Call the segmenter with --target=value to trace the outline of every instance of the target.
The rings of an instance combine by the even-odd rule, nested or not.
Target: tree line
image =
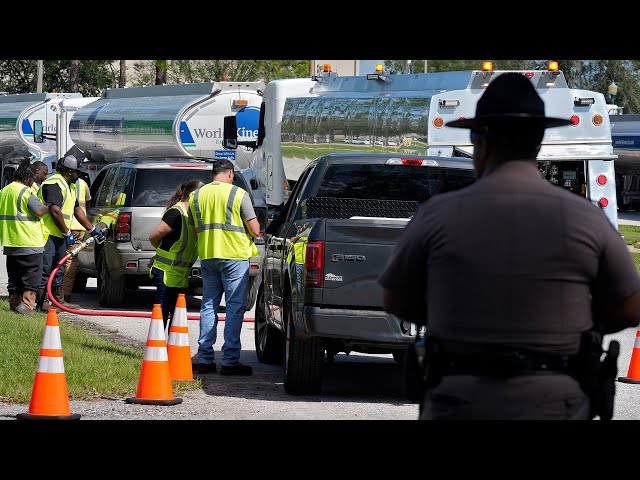
[[[221,81],[262,81],[266,83],[277,78],[297,78],[309,76],[310,60],[143,60],[134,63],[135,78],[128,79],[124,60],[44,60],[43,79],[43,92],[78,92],[86,96],[100,96],[105,88],[133,86]],[[591,90],[603,93],[609,102],[608,89],[612,82],[617,86],[616,104],[624,108],[624,113],[640,113],[640,60],[557,60],[571,88]],[[11,94],[35,92],[37,88],[37,60],[0,60],[0,91]],[[388,73],[406,73],[437,72],[481,69],[482,60],[384,60],[385,68]],[[549,60],[493,60],[493,70],[513,70],[546,69]]]

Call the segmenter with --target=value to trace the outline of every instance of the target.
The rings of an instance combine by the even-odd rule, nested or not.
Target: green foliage
[[[624,238],[625,242],[629,245],[633,245],[640,242],[640,226],[619,224],[618,229],[619,231]]]
[[[634,253],[630,254],[632,255],[634,262],[638,271],[640,272],[640,253]]]
[[[167,65],[167,82],[171,84],[182,83],[193,83],[217,81],[262,81],[266,83],[277,78],[297,78],[309,75],[309,60],[303,60],[172,60],[168,60]],[[155,80],[155,73],[156,61],[142,61],[134,63],[134,68],[136,72],[135,86],[152,85]]]
[[[309,60],[143,60],[135,63],[136,76],[127,83],[134,86],[153,85],[156,81],[156,66],[167,67],[167,83],[188,83],[219,81],[262,81],[266,83],[277,78],[301,78],[309,75]],[[613,80],[619,88],[614,103],[624,108],[624,113],[640,113],[640,60],[557,60],[570,87],[601,92],[609,102],[608,87]],[[494,60],[488,59],[466,60],[458,59],[440,60],[411,60],[411,66],[414,73],[453,71],[481,69],[483,60],[492,60],[494,70],[546,69],[549,60]],[[86,96],[99,96],[105,88],[117,86],[119,71],[113,60],[80,60],[79,92]],[[37,60],[0,60],[0,90],[9,93],[24,93],[35,92],[37,88]],[[70,60],[44,60],[43,91],[69,92],[69,72]],[[385,68],[388,73],[406,73],[408,60],[385,60]]]
[[[37,91],[37,60],[0,60],[0,90],[11,94],[20,93],[32,93]],[[115,86],[116,75],[111,65],[113,60],[81,60],[79,75],[79,92],[86,96],[100,96],[105,88]],[[43,92],[69,92],[69,60],[43,60]]]

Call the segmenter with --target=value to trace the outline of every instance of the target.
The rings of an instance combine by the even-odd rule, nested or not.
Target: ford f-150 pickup
[[[268,226],[262,280],[256,303],[255,328],[256,353],[262,363],[283,364],[285,390],[291,394],[321,393],[324,362],[331,361],[338,352],[358,352],[376,354],[392,354],[398,362],[415,336],[410,323],[404,322],[383,310],[381,287],[377,283],[377,278],[387,262],[396,240],[418,205],[438,193],[464,187],[475,180],[473,165],[469,159],[364,153],[342,153],[320,157],[309,164],[300,176],[288,200]]]

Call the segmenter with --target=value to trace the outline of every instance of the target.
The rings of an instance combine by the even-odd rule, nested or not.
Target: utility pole
[[[37,60],[37,93],[42,93],[43,83],[43,60]]]

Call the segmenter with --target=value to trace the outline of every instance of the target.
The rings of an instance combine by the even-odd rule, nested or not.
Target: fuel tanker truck
[[[50,172],[54,169],[57,158],[56,154],[57,148],[56,134],[57,130],[57,107],[64,99],[79,105],[83,105],[97,99],[99,97],[84,97],[79,93],[25,93],[25,94],[0,95],[0,189],[13,180],[13,175],[20,161],[26,157],[33,161],[40,160],[47,164]],[[41,134],[39,139],[34,136],[34,124],[39,126]]]
[[[90,161],[107,164],[126,158],[171,157],[202,157],[215,159],[224,158],[231,160],[240,169],[249,167],[252,150],[246,147],[235,150],[225,150],[222,145],[223,117],[235,114],[237,121],[237,134],[242,140],[250,141],[256,139],[264,82],[206,82],[200,83],[106,89],[99,100],[76,111],[69,124],[69,134],[72,141]]]

